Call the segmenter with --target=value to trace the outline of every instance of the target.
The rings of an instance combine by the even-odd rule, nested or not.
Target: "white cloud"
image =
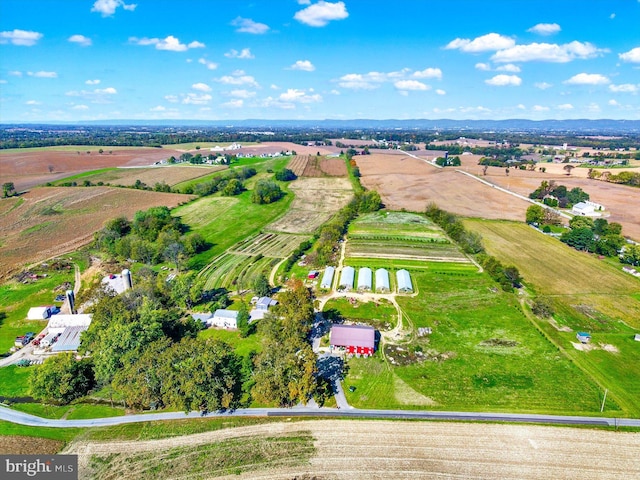
[[[103,89],[95,89],[92,91],[83,90],[79,91],[72,91],[66,92],[65,96],[81,97],[91,101],[93,103],[110,103],[108,97],[117,94],[117,90],[112,87],[108,87]]]
[[[308,92],[304,90],[296,89],[287,89],[287,91],[279,95],[279,100],[284,102],[299,103],[311,103],[320,102],[322,99],[321,95],[313,93],[313,89],[309,89]]]
[[[30,100],[24,103],[27,105],[41,105],[41,102],[34,100]]]
[[[208,94],[203,94],[189,93],[182,96],[182,103],[185,104],[200,105],[204,105],[208,103],[212,100],[212,96]]]
[[[176,95],[167,95],[163,98],[169,102],[172,103],[177,103],[179,99],[178,98]]]
[[[621,105],[614,99],[612,99],[608,101],[608,105],[613,106],[617,106]]]
[[[10,71],[7,73],[11,76],[13,76],[22,77],[23,73],[20,71]]]
[[[214,70],[218,68],[218,64],[207,60],[208,59],[202,58],[201,57],[198,61],[198,63],[199,63],[206,66],[209,70]]]
[[[196,83],[192,85],[192,89],[204,92],[209,92],[212,90],[210,86],[204,83]]]
[[[137,45],[144,46],[155,45],[156,49],[160,50],[180,52],[195,48],[204,48],[205,44],[197,41],[193,41],[188,44],[181,43],[179,39],[171,35],[170,35],[163,39],[142,37],[144,38],[130,37],[129,42]]]
[[[333,95],[340,95],[341,93],[341,92],[335,89],[333,89],[329,92]]]
[[[526,110],[526,106],[523,104],[518,104],[517,107],[520,110]]]
[[[111,87],[106,87],[108,88],[100,89],[96,89],[95,88],[94,93],[99,94],[103,94],[112,95],[117,94],[117,90],[115,88]]]
[[[541,23],[532,27],[527,30],[529,32],[536,33],[542,35],[551,35],[557,33],[561,31],[561,27],[556,23]]]
[[[256,57],[251,53],[251,52],[249,48],[245,48],[240,51],[240,52],[234,49],[232,49],[228,52],[223,55],[228,58],[245,59],[252,59]]]
[[[435,92],[436,94],[441,95],[446,95],[446,91],[441,89],[437,89]]]
[[[227,108],[242,108],[244,105],[244,100],[240,99],[234,99],[222,104],[221,106]]]
[[[594,74],[580,73],[572,77],[564,82],[565,84],[576,85],[601,85],[610,83],[610,81],[607,77],[600,74]]]
[[[91,11],[101,13],[103,17],[105,17],[113,15],[118,7],[124,7],[122,8],[129,11],[133,11],[138,6],[135,4],[125,4],[123,0],[96,0],[92,7]]]
[[[640,91],[640,83],[639,85],[633,84],[622,84],[616,85],[612,84],[608,86],[611,92],[618,93],[634,93],[634,94]]]
[[[223,76],[215,80],[221,83],[228,85],[248,85],[256,88],[260,87],[253,76],[245,75],[243,71],[236,71],[231,75]]]
[[[14,31],[6,31],[0,32],[0,44],[10,43],[14,45],[21,46],[32,46],[36,44],[38,40],[42,38],[43,34],[38,32],[32,31],[28,31],[17,29],[12,30]]]
[[[556,108],[559,110],[570,110],[574,109],[574,106],[571,104],[566,103],[568,104],[562,104],[557,106]]]
[[[533,111],[537,112],[541,112],[548,111],[549,109],[549,107],[538,105],[534,105],[532,109]]]
[[[270,96],[258,102],[257,106],[262,107],[269,108],[273,108],[273,107],[282,109],[287,110],[291,110],[296,108],[295,103],[289,102],[285,102],[278,99],[274,99],[274,98]]]
[[[619,58],[625,62],[640,63],[640,47],[636,47],[627,52],[619,54]]]
[[[87,85],[96,85],[100,84],[101,81],[98,79],[92,79],[94,80],[89,79],[91,80],[86,80],[85,83]]]
[[[589,112],[594,113],[599,113],[601,110],[600,106],[598,104],[594,103],[591,103],[586,107]]]
[[[74,110],[84,111],[89,109],[90,108],[86,105],[82,104],[78,104],[71,107]]]
[[[491,69],[490,65],[486,63],[476,63],[475,68],[482,71],[490,71]]]
[[[394,82],[398,80],[406,79],[412,70],[405,68],[399,71],[385,72],[375,72],[375,71],[364,74],[358,74],[354,73],[344,75],[338,79],[338,83],[341,87],[351,89],[358,89],[369,90],[378,88],[382,83],[389,82]]]
[[[513,64],[507,64],[505,65],[500,66],[495,70],[500,71],[504,71],[513,73],[517,73],[521,72],[521,68]]]
[[[309,5],[311,2],[311,0],[297,0],[298,4],[303,5]]]
[[[413,77],[418,78],[434,78],[441,79],[442,77],[442,73],[441,69],[437,68],[427,68],[421,71],[417,71],[413,73]]]
[[[56,72],[48,71],[39,71],[37,72],[27,72],[27,75],[39,78],[57,78],[57,75],[58,76]]]
[[[248,99],[254,97],[256,94],[256,92],[247,90],[245,89],[236,89],[228,93],[229,96],[237,98]]]
[[[7,84],[8,82],[8,81],[4,79],[0,79],[0,84]]]
[[[275,84],[271,84],[270,87],[273,90],[278,90],[281,88]]]
[[[538,82],[534,84],[535,87],[539,89],[544,90],[551,88],[553,85],[549,83],[545,82]]]
[[[313,27],[322,27],[327,25],[330,21],[346,19],[349,15],[346,9],[345,3],[341,1],[334,3],[327,2],[323,0],[319,0],[318,3],[311,5],[304,9],[297,12],[293,17],[300,22]]]
[[[265,24],[256,22],[251,19],[238,17],[232,21],[230,25],[237,27],[236,32],[244,33],[257,34],[263,34],[269,31],[270,27]]]
[[[494,62],[506,63],[535,61],[539,61],[557,63],[566,63],[576,59],[583,59],[594,58],[607,51],[606,49],[599,49],[592,44],[587,42],[583,43],[574,41],[563,45],[544,43],[533,43],[525,45],[516,45],[509,48],[497,51],[491,58]]]
[[[399,80],[394,83],[395,88],[401,91],[425,91],[430,89],[431,87],[419,81],[415,80]]]
[[[289,67],[290,70],[298,70],[310,72],[315,70],[315,66],[308,60],[299,60]]]
[[[91,46],[92,44],[92,40],[84,35],[76,34],[68,38],[69,43],[70,42],[79,44],[81,46]]]
[[[615,20],[616,15],[617,14],[614,13],[610,14],[609,18],[613,20],[614,18]]]
[[[163,106],[160,105],[155,107],[150,108],[150,111],[159,112],[165,111],[167,109]]]
[[[521,78],[515,75],[510,75],[500,74],[495,76],[490,79],[485,80],[486,84],[494,86],[519,86],[522,82]]]
[[[495,33],[490,33],[476,38],[472,40],[468,39],[456,38],[447,45],[446,44],[445,49],[459,49],[464,52],[469,53],[475,53],[487,51],[494,51],[506,49],[513,47],[515,44],[515,40],[511,38]]]

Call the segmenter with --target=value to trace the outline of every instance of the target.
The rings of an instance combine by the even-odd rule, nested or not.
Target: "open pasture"
[[[102,228],[105,221],[122,215],[132,219],[135,212],[155,206],[164,205],[171,207],[190,200],[194,196],[105,187],[77,188],[52,188],[34,188],[19,198],[10,200],[11,205],[0,217],[0,255],[2,259],[0,266],[0,278],[20,268],[24,265],[38,262],[64,253],[71,252],[92,241],[94,232]]]
[[[94,173],[82,174],[61,180],[55,183],[58,184],[70,181],[75,181],[80,184],[84,181],[89,181],[95,184],[100,182],[117,186],[132,186],[139,180],[151,188],[157,183],[164,182],[171,186],[187,181],[199,178],[220,170],[226,169],[226,166],[191,166],[181,165],[179,166],[161,166],[142,168],[116,168]]]
[[[311,234],[341,208],[348,203],[352,196],[352,186],[347,178],[299,178],[289,184],[289,188],[295,195],[293,202],[287,213],[266,227],[267,231],[302,234],[304,233]]]
[[[181,153],[168,149],[136,147],[120,148],[115,147],[73,146],[71,147],[60,147],[25,149],[13,149],[6,151],[0,151],[0,182],[14,182],[16,189],[22,191],[48,182],[52,182],[84,172],[100,169],[125,166],[136,167],[149,166],[159,161],[168,159],[172,155],[177,157]],[[104,150],[102,154],[98,153],[100,148]]]
[[[422,160],[399,154],[389,154],[385,153],[355,157],[361,173],[361,182],[367,188],[377,190],[380,194],[383,202],[388,209],[397,210],[405,209],[416,212],[423,212],[428,203],[433,202],[452,213],[471,217],[520,220],[524,218],[526,210],[530,203],[494,189],[455,171],[453,167],[439,169]]]

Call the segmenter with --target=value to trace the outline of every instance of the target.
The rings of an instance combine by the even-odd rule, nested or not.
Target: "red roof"
[[[342,346],[347,347],[351,346],[356,347],[362,347],[369,348],[373,350],[375,345],[375,329],[369,326],[353,325],[335,325],[331,327],[330,338],[330,342],[331,346]]]

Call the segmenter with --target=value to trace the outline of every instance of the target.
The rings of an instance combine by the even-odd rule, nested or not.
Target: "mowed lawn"
[[[347,383],[356,387],[356,391],[348,393],[350,401],[357,407],[375,407],[432,408],[446,410],[539,412],[595,415],[599,410],[602,393],[597,384],[577,367],[537,330],[521,311],[517,297],[495,288],[497,284],[485,273],[426,270],[412,272],[412,278],[420,293],[417,297],[396,297],[407,322],[416,330],[420,327],[432,327],[432,334],[417,338],[401,346],[418,360],[402,364],[383,363],[379,358],[361,359],[351,363]],[[606,401],[605,414],[620,414],[620,409],[614,402]],[[384,378],[384,389],[380,384],[379,378]]]
[[[512,222],[473,220],[465,220],[467,227],[480,233],[489,252],[504,263],[513,264],[520,270],[527,284],[531,289],[552,301],[555,312],[553,316],[556,325],[548,321],[537,320],[540,328],[561,348],[563,352],[598,381],[602,389],[607,388],[610,396],[629,414],[640,415],[640,344],[632,339],[640,329],[640,281],[621,271],[621,266],[613,265],[592,255],[576,251],[554,238],[543,235],[523,224]],[[593,336],[588,351],[578,350],[576,331],[587,331]]]

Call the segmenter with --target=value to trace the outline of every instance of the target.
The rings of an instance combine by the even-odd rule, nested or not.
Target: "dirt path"
[[[79,455],[80,478],[87,478],[87,468],[92,455],[131,454],[142,452],[161,452],[172,447],[189,447],[249,436],[270,436],[308,431],[313,435],[316,452],[307,465],[246,472],[220,478],[251,479],[320,478],[325,479],[383,478],[404,479],[427,478],[520,479],[579,478],[583,480],[601,480],[639,477],[640,468],[636,453],[640,450],[640,436],[634,433],[540,426],[425,422],[349,420],[315,420],[291,423],[287,422],[251,426],[159,440],[103,442],[72,442],[62,453]]]

